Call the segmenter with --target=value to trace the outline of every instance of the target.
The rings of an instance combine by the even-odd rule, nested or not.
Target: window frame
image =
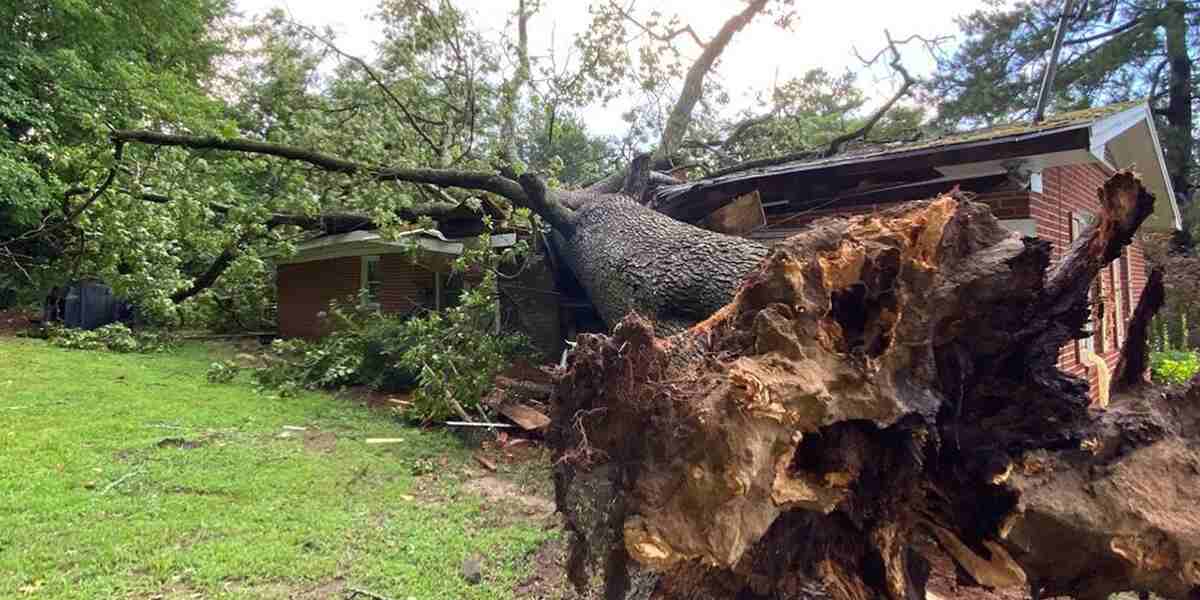
[[[381,308],[379,296],[382,280],[380,272],[381,255],[362,255],[360,259],[360,282],[359,291],[363,306],[376,309]],[[371,281],[373,274],[375,281]]]

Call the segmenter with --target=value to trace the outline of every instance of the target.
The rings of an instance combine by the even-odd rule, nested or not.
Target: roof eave
[[[1121,135],[1142,123],[1147,125],[1149,149],[1157,166],[1154,170],[1153,176],[1160,179],[1164,198],[1156,198],[1156,202],[1165,201],[1170,210],[1168,220],[1174,231],[1183,229],[1182,217],[1157,130],[1152,111],[1147,100],[1138,104],[1118,113],[1099,119],[1090,125],[1089,132],[1091,137],[1090,151],[1099,162],[1108,164],[1105,149]],[[1116,170],[1127,165],[1108,165]]]

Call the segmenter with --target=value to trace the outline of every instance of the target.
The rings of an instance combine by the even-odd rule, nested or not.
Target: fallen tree
[[[1081,333],[1088,315],[1087,290],[1101,267],[1116,258],[1152,209],[1153,199],[1128,172],[1115,175],[1100,191],[1102,217],[1052,269],[1048,243],[1009,235],[982,205],[949,195],[864,217],[821,221],[769,252],[713,238],[723,251],[693,258],[685,273],[731,273],[752,262],[739,283],[712,278],[733,300],[675,336],[661,336],[661,306],[640,314],[638,301],[609,335],[583,335],[557,393],[552,429],[557,500],[572,533],[571,577],[580,587],[602,582],[606,598],[924,598],[931,548],[952,558],[965,580],[984,587],[1027,589],[1034,597],[1065,595],[1090,600],[1123,590],[1148,590],[1170,598],[1200,597],[1200,454],[1196,450],[1200,407],[1177,397],[1118,395],[1107,412],[1090,413],[1086,383],[1056,369],[1058,348]],[[601,249],[581,239],[566,246],[598,264],[635,264],[643,237],[669,244],[673,232],[625,225],[624,240]],[[572,218],[571,240],[602,230],[618,216],[589,217],[586,207]],[[609,211],[635,215],[640,206],[628,202]],[[591,292],[597,284],[585,274],[581,279]],[[668,334],[681,324],[667,320]]]
[[[1088,317],[1088,288],[1102,267],[1114,260],[1152,209],[1153,200],[1131,173],[1118,173],[1100,191],[1102,216],[1052,269],[1048,242],[1019,239],[1000,227],[985,206],[950,195],[865,217],[823,221],[774,248],[674,221],[647,206],[655,186],[671,180],[643,157],[627,169],[618,192],[608,180],[585,190],[550,190],[534,175],[391,168],[295,155],[295,148],[220,139],[218,148],[331,165],[355,175],[494,192],[536,213],[553,230],[556,249],[614,333],[583,337],[558,391],[549,438],[555,446],[557,499],[573,534],[571,572],[578,585],[599,577],[608,598],[720,598],[735,597],[924,598],[932,552],[949,557],[970,584],[1093,600],[1126,589],[1151,590],[1170,598],[1200,597],[1200,519],[1193,514],[1200,482],[1194,402],[1118,394],[1105,413],[1090,413],[1086,383],[1056,369],[1058,348],[1081,334]],[[114,141],[213,149],[213,138],[117,131]],[[1134,365],[1118,381],[1137,382]]]
[[[548,190],[537,177],[485,169],[394,166],[345,159],[306,148],[256,140],[122,129],[111,134],[115,155],[107,177],[80,204],[64,203],[64,218],[29,233],[24,239],[67,228],[104,193],[119,172],[123,147],[136,144],[275,157],[365,181],[486,191],[534,212],[551,228],[556,251],[614,332],[584,337],[557,391],[549,437],[556,448],[556,498],[572,532],[571,575],[580,586],[602,585],[608,598],[924,598],[931,561],[954,561],[966,582],[994,588],[1027,588],[1034,596],[1069,595],[1090,600],[1121,589],[1153,590],[1168,597],[1196,597],[1200,576],[1197,516],[1196,397],[1116,394],[1107,413],[1089,413],[1086,384],[1055,369],[1057,353],[1088,321],[1087,290],[1096,273],[1117,255],[1149,212],[1153,201],[1130,173],[1117,174],[1102,191],[1102,218],[1052,270],[1048,243],[1017,239],[999,227],[985,207],[952,195],[852,220],[826,220],[774,249],[673,221],[649,207],[654,187],[674,180],[650,168],[669,166],[700,86],[688,83],[657,152],[585,190]],[[360,215],[271,215],[266,225],[338,230],[371,226]],[[688,77],[703,75],[732,35],[766,5],[754,0],[728,21]],[[222,254],[182,295],[194,295],[219,277],[236,247]],[[1129,354],[1120,383],[1136,382],[1145,357]],[[459,208],[441,199],[436,207],[412,207],[413,215],[434,217]],[[510,98],[519,93],[521,77],[513,77]]]

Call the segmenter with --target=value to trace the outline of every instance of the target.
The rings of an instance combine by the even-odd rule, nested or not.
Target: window
[[[380,263],[380,258],[378,255],[361,257],[361,275],[360,290],[365,304],[374,307],[378,307],[379,303],[379,294],[382,284],[379,267]]]
[[[1130,259],[1128,249],[1125,249],[1120,259],[1120,292],[1125,311],[1122,315],[1122,320],[1132,318],[1134,310],[1132,291],[1133,290],[1130,275]]]
[[[1119,350],[1125,338],[1125,323],[1124,300],[1123,296],[1125,291],[1125,287],[1123,279],[1119,276],[1118,259],[1109,264],[1110,280],[1113,286],[1112,295],[1114,299],[1114,310],[1113,314],[1114,326],[1114,334],[1115,348]]]

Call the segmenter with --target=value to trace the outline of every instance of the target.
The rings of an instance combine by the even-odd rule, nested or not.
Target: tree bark
[[[1161,266],[1152,269],[1127,328],[1126,337],[1115,371],[1112,383],[1114,393],[1147,383],[1147,377],[1150,367],[1149,353],[1150,347],[1150,329],[1154,315],[1161,309],[1165,301],[1164,273]]]
[[[1003,229],[985,206],[949,195],[860,218],[823,220],[770,251],[731,246],[689,257],[686,273],[726,273],[739,251],[753,266],[739,283],[713,276],[711,284],[735,298],[698,324],[668,338],[673,321],[660,312],[627,315],[609,335],[583,335],[556,395],[552,429],[557,501],[572,534],[569,570],[577,585],[599,579],[608,598],[924,598],[931,552],[949,556],[967,579],[983,586],[1026,588],[1098,599],[1108,592],[1143,589],[1178,598],[1200,593],[1200,521],[1196,514],[1200,409],[1170,400],[1117,398],[1107,414],[1089,413],[1085,383],[1056,369],[1057,350],[1063,343],[1083,335],[1089,282],[1130,240],[1154,203],[1135,176],[1120,172],[1101,189],[1102,217],[1051,271],[1048,243],[1021,239]],[[696,230],[637,225],[620,219],[637,206],[631,202],[618,211],[577,214],[573,253],[605,265],[605,251],[627,257],[626,268],[654,271],[660,256],[637,264],[642,237],[664,246]],[[628,233],[604,246],[576,238],[599,231]],[[614,288],[623,297],[641,290]]]

